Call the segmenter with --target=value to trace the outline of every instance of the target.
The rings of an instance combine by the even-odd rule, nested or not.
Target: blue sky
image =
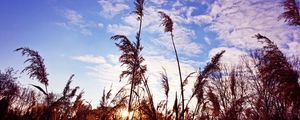
[[[49,85],[50,90],[56,92],[62,92],[64,86],[68,78],[71,74],[75,74],[73,85],[80,86],[81,89],[85,91],[84,98],[96,106],[99,102],[103,89],[112,86],[115,92],[122,86],[126,84],[126,80],[119,81],[119,75],[124,67],[120,67],[118,60],[120,53],[114,43],[110,38],[113,34],[125,34],[133,41],[138,27],[138,23],[135,15],[130,12],[134,10],[133,0],[25,0],[2,0],[0,6],[0,58],[0,70],[4,70],[8,67],[12,67],[18,70],[22,70],[25,66],[22,62],[26,59],[12,50],[21,47],[28,47],[38,51],[44,57],[50,80]],[[163,32],[163,28],[160,24],[160,18],[157,12],[163,11],[170,15],[174,22],[174,33],[182,64],[182,68],[185,75],[196,70],[204,64],[213,55],[221,50],[227,50],[221,62],[228,64],[238,64],[240,55],[247,55],[246,51],[254,49],[262,46],[252,36],[257,33],[265,35],[275,41],[281,49],[289,56],[293,55],[300,56],[300,33],[298,27],[290,26],[277,18],[283,10],[278,4],[283,0],[173,0],[169,1],[159,0],[145,0],[145,14],[142,32],[142,43],[144,47],[143,54],[146,60],[145,63],[148,67],[149,83],[154,95],[157,96],[156,103],[164,98],[160,84],[159,74],[162,70],[162,66],[166,68],[171,82],[171,97],[174,96],[175,92],[179,88],[179,84],[175,59],[170,42],[169,34]],[[23,73],[19,79],[22,84],[26,86],[30,83],[39,84],[34,80],[29,80],[27,75]],[[185,93],[189,94],[192,86],[193,80],[187,86]]]

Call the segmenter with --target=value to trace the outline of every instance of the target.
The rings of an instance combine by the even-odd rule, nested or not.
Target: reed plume
[[[107,93],[104,88],[103,93],[100,103],[101,108],[102,107],[106,107],[108,103],[108,99],[109,100],[111,96],[112,89],[111,87]]]
[[[143,9],[144,0],[137,0],[134,2],[135,6],[135,10],[133,11],[137,16],[138,14],[138,20],[142,20],[142,18],[143,14],[144,16],[143,11],[144,7]]]
[[[171,18],[165,13],[161,11],[157,12],[161,15],[162,19],[162,25],[165,26],[164,31],[167,32],[171,32],[172,35],[173,29],[173,22]]]
[[[219,68],[220,60],[225,51],[224,50],[219,53],[218,53],[213,57],[212,58],[210,62],[208,63],[207,64],[202,71],[199,70],[196,81],[194,85],[193,92],[191,97],[189,101],[194,97],[196,97],[197,101],[197,103],[194,112],[192,116],[192,119],[194,119],[195,114],[197,114],[201,104],[202,103],[204,102],[204,97],[203,99],[204,93],[204,87],[207,82],[206,77],[207,79],[209,75],[217,70],[221,69]]]
[[[164,89],[165,95],[166,95],[165,110],[165,120],[167,119],[168,113],[167,115],[168,108],[167,110],[168,99],[169,89],[170,91],[169,84],[169,80],[165,69],[163,67],[164,72],[162,74],[161,72],[162,82],[161,83]]]
[[[30,65],[27,66],[21,71],[24,72],[26,71],[30,78],[37,79],[40,83],[44,84],[45,88],[46,91],[44,92],[48,93],[47,89],[48,83],[48,77],[47,79],[48,73],[46,72],[46,68],[44,64],[44,59],[39,55],[37,51],[31,50],[30,48],[22,47],[24,48],[19,48],[14,51],[21,51],[22,56],[25,56],[29,58],[26,61],[25,59],[25,63],[30,62]]]
[[[290,25],[299,26],[300,24],[300,17],[299,10],[296,0],[286,0],[282,3],[282,7],[283,6],[285,11],[279,16],[279,19],[282,19],[282,17],[285,21],[286,22]]]

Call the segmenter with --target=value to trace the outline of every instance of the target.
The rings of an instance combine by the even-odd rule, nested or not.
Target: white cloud
[[[292,55],[299,57],[300,57],[300,43],[298,42],[294,42],[296,41],[288,43],[287,42],[288,48],[286,53],[288,53],[288,56],[294,56]]]
[[[166,2],[165,0],[150,0],[151,2],[156,4],[160,5]]]
[[[204,38],[205,42],[209,45],[211,45],[211,41],[206,35]]]
[[[212,18],[210,26],[206,29],[217,33],[219,39],[224,41],[227,45],[237,47],[237,48],[248,49],[261,48],[262,44],[258,42],[253,36],[258,33],[266,36],[277,43],[279,47],[284,49],[284,46],[288,46],[290,42],[295,41],[299,42],[299,37],[295,40],[295,36],[300,36],[299,28],[291,26],[289,26],[281,20],[278,20],[278,16],[283,12],[283,8],[279,6],[280,0],[217,0],[210,5],[208,12],[205,16],[209,16]],[[296,52],[295,50],[291,52]]]
[[[205,15],[197,15],[199,16],[194,16],[190,19],[193,19],[193,22],[196,24],[206,24],[212,22],[212,20],[213,20],[211,16]]]
[[[184,5],[179,1],[176,1],[172,6],[173,8],[176,7],[180,7]]]
[[[83,62],[91,63],[98,64],[102,64],[106,63],[106,61],[104,57],[91,55],[81,55],[83,56],[78,56],[72,57],[72,59],[77,60]]]
[[[98,27],[101,28],[105,27],[104,26],[104,24],[102,23],[98,23]]]
[[[131,34],[135,33],[135,29],[133,27],[124,25],[113,24],[109,24],[106,29],[107,29],[107,31],[114,34],[114,35],[118,34],[125,35],[129,36],[127,35],[133,35]]]
[[[64,16],[67,20],[66,22],[62,22],[58,23],[57,24],[68,29],[75,30],[77,30],[84,35],[88,35],[86,36],[92,35],[92,31],[91,33],[90,29],[92,26],[92,25],[86,22],[82,16],[83,15],[80,15],[77,11],[68,9],[64,11]]]
[[[70,24],[79,25],[83,23],[83,17],[75,11],[73,10],[66,10],[65,13],[66,18],[68,19]]]
[[[171,16],[173,16],[172,20],[180,24],[206,24],[212,22],[213,18],[209,15],[204,14],[198,11],[201,9],[199,7],[189,6],[183,6],[180,2],[176,1],[172,6],[171,10],[164,10],[165,12]],[[197,4],[199,4],[198,1],[194,3]]]
[[[161,11],[163,11],[170,15],[171,17],[174,21],[175,22],[173,26],[174,28],[173,32],[174,34],[174,39],[176,43],[176,46],[180,54],[190,56],[196,55],[201,53],[201,45],[200,45],[193,41],[196,38],[195,31],[180,24],[184,22],[185,21],[178,20],[182,18],[179,13],[181,12],[179,11],[178,11],[158,9],[152,6],[150,7],[145,7],[145,16],[144,16],[142,29],[143,29],[142,33],[145,33],[160,37],[157,39],[153,39],[147,40],[155,43],[152,45],[162,46],[164,50],[165,49],[170,50],[168,51],[173,51],[173,49],[169,33],[164,33],[164,28],[161,24],[161,19],[158,13],[156,12]],[[109,32],[110,32],[114,34],[123,34],[128,36],[135,35],[137,31],[138,27],[138,21],[136,20],[136,16],[134,14],[121,18],[122,22],[121,24],[111,24],[107,26],[108,33]],[[145,39],[142,36],[143,40]],[[186,14],[190,14],[192,13],[188,13]]]
[[[123,0],[98,0],[98,2],[101,8],[100,15],[102,15],[102,16],[107,18],[111,18],[123,11],[129,9],[129,6],[126,4],[125,4]]]
[[[119,61],[118,62],[119,58],[119,57],[115,55],[111,54],[107,56],[108,60],[113,64],[117,64]]]

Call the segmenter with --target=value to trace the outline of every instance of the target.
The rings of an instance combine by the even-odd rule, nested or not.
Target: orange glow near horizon
[[[127,118],[129,115],[130,120],[133,116],[133,112],[132,112],[127,113],[129,112],[125,109],[121,111],[121,114],[122,118]]]

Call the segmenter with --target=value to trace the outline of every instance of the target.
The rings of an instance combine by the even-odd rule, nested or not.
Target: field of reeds
[[[138,26],[136,36],[134,40],[130,40],[127,36],[121,34],[112,36],[110,39],[114,42],[121,52],[119,60],[125,68],[120,75],[120,78],[127,78],[130,88],[126,89],[125,84],[116,94],[112,94],[112,88],[108,91],[103,90],[103,94],[98,107],[93,109],[91,105],[81,97],[85,93],[80,90],[79,86],[72,87],[71,85],[74,75],[70,75],[70,77],[61,93],[54,93],[48,90],[49,82],[47,70],[42,56],[36,51],[30,48],[22,47],[14,50],[27,58],[25,62],[26,66],[21,72],[26,73],[30,79],[37,80],[40,84],[31,84],[25,87],[18,82],[18,77],[15,76],[16,70],[10,68],[0,71],[0,120],[110,120],[199,120],[208,120],[212,119],[229,120],[296,120],[300,119],[300,81],[299,77],[300,73],[300,60],[296,57],[286,57],[273,41],[266,36],[259,34],[253,35],[264,47],[249,52],[251,60],[241,56],[242,62],[235,66],[224,65],[220,60],[225,51],[215,54],[206,65],[197,71],[193,71],[187,76],[183,76],[180,64],[180,57],[177,52],[172,18],[162,11],[157,12],[161,17],[161,24],[164,28],[165,34],[168,34],[174,51],[174,58],[176,58],[179,79],[177,80],[181,89],[174,93],[170,93],[168,70],[164,69],[161,75],[161,86],[165,95],[165,99],[158,104],[154,104],[155,97],[149,87],[147,78],[145,74],[147,71],[147,66],[141,53],[143,49],[141,35],[143,31],[142,27],[144,14],[143,11],[144,0],[134,0],[135,8],[132,12],[136,15]],[[281,16],[289,25],[300,26],[300,15],[295,0],[286,0],[282,5],[285,11]],[[192,88],[186,86],[189,79],[196,79]],[[185,93],[186,88],[192,90],[192,94],[188,97]],[[170,99],[169,94],[176,95],[175,99]],[[174,106],[167,106],[169,102]],[[193,75],[197,77],[190,77]],[[193,100],[197,102],[190,102]]]

